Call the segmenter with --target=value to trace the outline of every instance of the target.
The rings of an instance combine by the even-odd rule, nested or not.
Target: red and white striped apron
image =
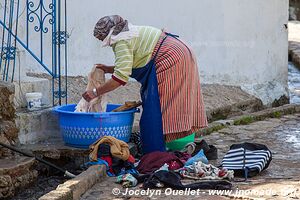
[[[208,125],[202,96],[197,63],[195,56],[189,47],[177,38],[171,37],[167,37],[163,43],[158,53],[155,61],[159,95],[160,95],[160,100],[162,116],[163,131],[166,143],[168,142],[187,136],[200,129]],[[153,54],[154,56],[164,36],[164,33],[159,40],[154,50]]]

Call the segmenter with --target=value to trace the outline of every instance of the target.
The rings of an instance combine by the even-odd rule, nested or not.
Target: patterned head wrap
[[[112,34],[112,35],[116,35],[120,33],[121,32],[128,31],[128,21],[123,19],[121,16],[117,15],[112,15],[110,16],[106,16],[101,18],[96,24],[94,30],[94,36],[100,40],[102,40],[102,41],[107,37],[110,32],[112,28],[114,28]]]

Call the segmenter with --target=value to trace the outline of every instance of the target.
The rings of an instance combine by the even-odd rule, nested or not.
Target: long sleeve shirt
[[[147,26],[140,26],[139,37],[127,40],[122,40],[117,42],[112,46],[115,56],[115,65],[114,72],[112,78],[117,81],[123,85],[125,85],[129,78],[132,72],[132,68],[139,68],[145,66],[150,60],[152,56],[153,51],[159,39],[162,32],[161,30],[153,27]]]

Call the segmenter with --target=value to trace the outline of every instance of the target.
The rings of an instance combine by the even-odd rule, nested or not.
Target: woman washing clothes
[[[99,88],[96,88],[92,91],[87,91],[82,95],[88,102],[97,96],[111,91],[128,82],[130,76],[141,83],[141,95],[143,111],[140,121],[140,128],[142,145],[144,154],[154,151],[165,151],[165,144],[181,138],[189,136],[201,128],[207,126],[207,122],[200,84],[198,69],[196,59],[191,49],[175,35],[170,34],[153,27],[147,26],[136,26],[129,23],[121,17],[116,15],[102,17],[96,24],[94,30],[94,36],[103,42],[103,46],[111,46],[115,56],[115,66],[107,66],[103,64],[97,64],[97,67],[103,69],[105,73],[112,73],[112,78]]]

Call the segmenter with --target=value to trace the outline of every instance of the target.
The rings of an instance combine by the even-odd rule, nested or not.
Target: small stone
[[[12,181],[10,176],[6,175],[2,176],[0,176],[0,188],[10,187],[12,185]]]
[[[234,124],[234,120],[217,120],[219,121],[215,121],[223,125],[233,125]]]

